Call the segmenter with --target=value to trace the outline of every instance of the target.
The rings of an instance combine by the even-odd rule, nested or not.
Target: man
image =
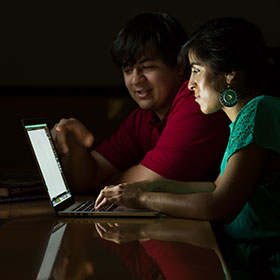
[[[93,135],[76,119],[63,119],[51,130],[58,150],[63,157],[63,163],[69,182],[74,189],[80,191],[91,191],[107,184],[165,178],[183,181],[208,180],[217,176],[221,159],[228,137],[228,121],[225,115],[221,112],[206,116],[201,111],[188,87],[186,66],[177,64],[177,56],[181,47],[187,38],[184,30],[176,20],[163,13],[144,13],[137,16],[127,23],[119,33],[113,43],[111,51],[114,61],[122,70],[126,86],[131,96],[139,106],[121,125],[118,131],[93,150],[88,149],[93,145]]]

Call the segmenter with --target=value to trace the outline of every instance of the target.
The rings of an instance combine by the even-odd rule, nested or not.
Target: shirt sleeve
[[[229,120],[223,112],[219,112],[209,115],[204,115],[201,111],[198,104],[195,102],[193,94],[187,93],[183,93],[176,102],[168,118],[167,123],[154,149],[148,152],[142,161],[141,164],[166,178],[170,179],[186,181],[201,180],[215,180],[219,172],[219,166],[227,143],[229,132],[228,124]]]
[[[272,150],[280,154],[280,99],[273,97],[268,97],[268,96],[261,99],[258,105],[256,114],[255,129],[254,137],[256,144],[264,148]]]

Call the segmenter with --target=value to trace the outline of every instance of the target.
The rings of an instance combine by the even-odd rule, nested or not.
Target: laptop
[[[96,211],[94,208],[94,201],[76,201],[73,196],[67,183],[66,177],[63,171],[62,165],[57,152],[50,132],[45,119],[24,119],[22,122],[25,132],[31,146],[35,159],[46,189],[52,207],[57,215],[62,216],[71,216],[75,217],[80,216],[84,217],[88,216],[101,217],[111,216],[128,217],[157,217],[161,215],[160,212],[154,211],[148,209],[138,210],[112,204],[105,209]]]

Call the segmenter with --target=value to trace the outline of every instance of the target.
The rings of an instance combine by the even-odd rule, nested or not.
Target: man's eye
[[[128,74],[132,72],[132,68],[124,68],[123,71],[125,74]]]
[[[143,69],[151,69],[155,67],[154,65],[143,65]]]

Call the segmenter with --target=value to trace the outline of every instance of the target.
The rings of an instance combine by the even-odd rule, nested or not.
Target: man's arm
[[[57,150],[61,157],[63,167],[67,177],[67,179],[72,189],[79,192],[87,192],[95,190],[105,178],[108,178],[118,173],[118,170],[113,167],[107,160],[100,155],[90,151],[90,147],[93,145],[94,137],[81,122],[73,118],[68,119],[61,119],[59,123],[55,125],[51,132]]]
[[[110,184],[128,183],[145,180],[162,179],[163,177],[155,172],[139,164],[134,166],[130,168],[125,172],[121,173],[108,161],[100,154],[94,150],[90,153],[86,151],[76,153],[76,157],[73,155],[67,158],[63,158],[63,165],[66,172],[68,181],[70,182],[71,186],[75,191],[80,192],[91,192],[94,190],[99,190],[102,186]]]
[[[130,183],[139,181],[150,180],[163,179],[164,177],[140,164],[139,164],[129,168],[129,169],[122,173],[115,176],[114,176],[104,183],[107,185],[110,184],[126,183]]]
[[[163,178],[159,174],[139,164],[131,167],[122,173],[100,153],[96,151],[90,151],[89,148],[92,145],[94,137],[86,128],[82,123],[75,119],[71,118],[72,119],[63,119],[52,129],[52,133],[57,149],[61,155],[64,169],[72,189],[78,192],[91,192],[98,189],[107,184],[114,184],[122,182],[132,182],[141,180],[158,179]]]
[[[112,165],[102,156],[98,153],[93,151],[91,152],[80,147],[74,151],[72,150],[70,154],[62,159],[63,166],[69,183],[72,189],[77,192],[98,192],[107,180],[120,172]]]

